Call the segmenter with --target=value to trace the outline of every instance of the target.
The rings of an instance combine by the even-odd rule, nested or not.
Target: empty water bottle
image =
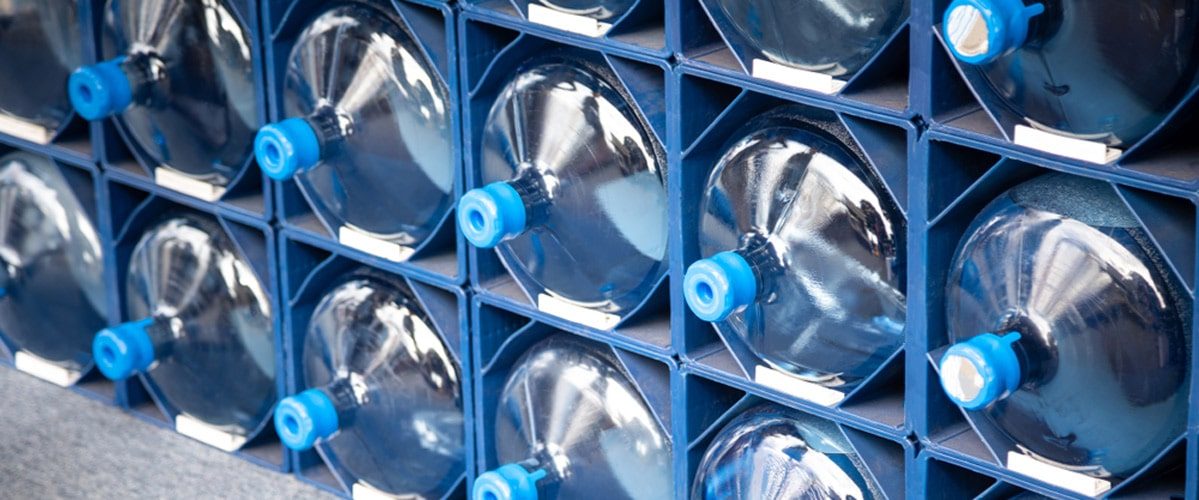
[[[643,302],[666,273],[667,209],[665,158],[661,146],[629,95],[610,70],[568,53],[540,58],[521,68],[493,105],[481,138],[480,168],[485,187],[469,191],[459,202],[458,226],[471,244],[483,248],[496,248],[506,267],[531,296],[545,294],[572,304],[620,316]]]
[[[82,63],[82,44],[79,34],[81,28],[75,0],[10,0],[0,3],[0,131],[41,143],[47,142],[67,124],[73,112],[67,93],[66,83],[71,71]]]
[[[561,13],[590,18],[600,21],[612,22],[622,17],[635,4],[637,0],[516,0],[525,5],[525,12],[529,12],[528,6],[533,5],[550,9]]]
[[[737,415],[720,430],[709,446],[700,463],[690,496],[694,500],[745,499],[793,499],[830,500],[887,498],[880,490],[873,477],[839,428],[832,423],[772,404],[763,404]]]
[[[299,451],[315,447],[348,485],[361,484],[372,490],[410,498],[444,498],[462,478],[465,470],[464,421],[460,366],[407,286],[400,281],[369,271],[356,271],[322,298],[314,310],[301,353],[303,393],[280,400],[274,417],[275,429],[285,445]]]
[[[790,67],[847,79],[855,74],[880,51],[886,42],[902,27],[908,16],[909,0],[812,0],[790,1],[760,0],[702,0],[718,29],[730,43],[743,43],[753,57]]]
[[[248,29],[223,0],[109,0],[105,11],[102,49],[105,62],[79,68],[70,76],[68,93],[76,111],[88,121],[113,116],[130,146],[146,155],[154,167],[162,166],[189,177],[218,186],[225,186],[239,173],[250,157],[257,120],[257,104],[255,86],[255,49]]]
[[[30,355],[63,369],[67,375],[60,381],[65,384],[76,381],[92,364],[90,348],[92,334],[107,324],[106,292],[103,282],[103,263],[100,239],[90,216],[85,210],[58,166],[46,158],[18,151],[0,158],[0,333],[24,355]]]
[[[1096,477],[1128,477],[1182,434],[1187,421],[1190,368],[1190,301],[1153,242],[1108,183],[1052,173],[1017,186],[989,204],[975,220],[957,250],[946,288],[949,349],[939,362],[940,383],[952,401],[963,408],[1000,456],[1006,450],[1019,450],[1056,466]]]
[[[1116,146],[1126,146],[1138,141],[1164,120],[1196,83],[1199,70],[1196,57],[1199,44],[1199,2],[1192,0],[1112,0],[1090,1],[1064,0],[1032,0],[1026,4],[1021,0],[954,0],[944,14],[943,37],[953,55],[987,84],[975,90],[991,110],[1015,113],[1025,126]]]
[[[689,266],[682,285],[689,308],[702,320],[716,322],[720,333],[741,338],[754,354],[773,367],[827,387],[849,389],[873,373],[902,346],[906,307],[904,288],[905,219],[846,132],[820,121],[801,118],[785,109],[760,117],[745,127],[746,133],[730,145],[711,173],[700,207],[699,246],[705,258]]]
[[[280,180],[294,178],[318,216],[335,231],[343,227],[407,247],[418,246],[431,236],[451,209],[455,167],[449,90],[422,48],[393,13],[362,4],[336,6],[318,15],[299,36],[289,58],[282,97],[283,113],[290,118],[260,129],[254,147],[259,166],[271,177]]]
[[[493,429],[495,458],[505,465],[481,475],[475,480],[472,497],[476,500],[529,500],[562,498],[661,499],[673,496],[671,438],[609,348],[558,333],[531,347],[512,369],[501,392]]]
[[[170,215],[144,233],[133,251],[125,280],[127,317],[135,320],[98,332],[93,342],[93,352],[100,371],[110,379],[121,380],[140,372],[165,407],[228,435],[243,438],[251,437],[265,422],[276,398],[274,339],[270,299],[251,265],[240,255],[232,240],[217,221],[189,213]]]

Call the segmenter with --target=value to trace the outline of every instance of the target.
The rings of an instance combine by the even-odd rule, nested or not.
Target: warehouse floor
[[[326,494],[297,480],[292,476],[272,472],[140,420],[121,411],[7,368],[0,369],[0,498],[327,498]]]

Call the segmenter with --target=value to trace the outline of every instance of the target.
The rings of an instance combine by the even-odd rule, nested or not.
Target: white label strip
[[[348,247],[389,260],[400,262],[404,261],[414,253],[413,249],[391,242],[381,240],[354,229],[343,226],[338,230],[338,239],[340,243]]]
[[[1097,496],[1111,490],[1112,484],[1108,481],[1064,469],[1038,460],[1025,454],[1009,451],[1007,455],[1007,468],[1015,472],[1091,497]]]
[[[44,127],[27,122],[4,114],[0,114],[0,131],[12,136],[32,142],[40,144],[46,144],[50,142],[53,137],[54,131],[49,130]]]
[[[376,489],[362,482],[355,482],[351,488],[351,497],[355,500],[393,500],[400,497]]]
[[[590,37],[601,37],[611,28],[611,24],[600,22],[592,18],[558,11],[535,3],[530,3],[528,7],[528,18],[530,22],[540,24]]]
[[[759,365],[754,368],[754,381],[762,385],[787,394],[828,407],[832,407],[845,399],[845,393],[805,381],[796,377],[768,367]]]
[[[1121,149],[1111,148],[1102,143],[1067,137],[1021,125],[1015,125],[1013,141],[1018,145],[1053,154],[1096,164],[1105,164],[1116,160],[1122,153]]]
[[[545,294],[538,294],[538,309],[546,313],[600,330],[612,330],[619,322],[621,317],[589,309],[575,305]]]
[[[844,88],[847,82],[822,73],[813,72],[787,66],[761,59],[753,59],[751,66],[751,72],[753,77],[771,81],[794,87],[810,90],[826,94],[836,94]]]
[[[179,192],[192,197],[211,202],[219,199],[225,194],[225,188],[192,178],[163,167],[157,167],[155,171],[155,181],[157,185]]]
[[[51,363],[41,358],[19,350],[14,357],[14,364],[17,369],[38,378],[62,387],[67,387],[73,384],[81,375],[77,372]]]
[[[247,438],[242,436],[232,434],[211,426],[201,421],[186,415],[178,415],[175,419],[175,428],[178,433],[218,449],[229,452],[236,451],[246,442]]]

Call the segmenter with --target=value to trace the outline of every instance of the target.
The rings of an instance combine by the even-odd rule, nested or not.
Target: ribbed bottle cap
[[[518,192],[507,182],[494,182],[481,188],[469,190],[458,202],[458,227],[469,243],[480,248],[493,248],[506,238],[523,233],[526,227],[527,217],[525,205]]]
[[[274,416],[275,429],[282,443],[289,448],[296,451],[303,451],[311,448],[317,440],[327,438],[337,431],[339,422],[336,406],[324,391],[317,389],[308,389],[296,395],[282,399],[277,405]]]
[[[952,53],[958,60],[970,64],[986,64],[1024,44],[1028,32],[1029,20],[1044,11],[1044,5],[1037,3],[1027,6],[1020,0],[954,0],[947,9],[943,21],[943,36]]]
[[[78,68],[70,76],[68,82],[68,94],[75,111],[86,120],[96,120],[110,116],[122,111],[132,103],[132,89],[130,83],[121,68],[124,58],[120,57],[112,60]]]
[[[1021,373],[1021,367],[1013,345],[1021,336],[1013,332],[1000,336],[989,333],[977,336],[952,346],[945,352],[939,364],[939,374],[943,390],[955,404],[969,410],[982,409],[1019,388]]]
[[[683,286],[684,296],[689,307],[700,319],[711,322],[723,321],[735,311],[752,303],[755,299],[757,284],[757,277],[748,262],[738,252],[726,251],[694,263],[686,270]]]
[[[153,362],[155,357],[153,343],[146,329],[153,321],[148,318],[103,329],[94,337],[92,347],[95,363],[103,375],[112,380],[123,380],[136,373],[146,371]]]
[[[315,166],[320,160],[320,143],[316,132],[306,119],[299,118],[291,118],[262,127],[256,135],[254,146],[254,153],[259,166],[268,177],[281,181],[290,179],[298,172]]]
[[[536,482],[546,476],[546,472],[540,469],[531,473],[519,464],[507,464],[494,470],[483,473],[475,480],[472,493],[472,500],[538,500]]]

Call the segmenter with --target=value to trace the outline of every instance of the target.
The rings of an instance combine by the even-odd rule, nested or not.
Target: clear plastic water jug
[[[286,447],[301,451],[315,447],[348,486],[364,485],[371,490],[408,498],[442,498],[462,479],[465,469],[464,421],[461,370],[457,361],[408,287],[397,279],[365,270],[354,272],[322,298],[314,310],[301,351],[302,393],[280,400],[274,417],[275,429]]]
[[[946,291],[949,348],[939,362],[940,381],[949,398],[964,409],[1002,459],[1006,451],[1017,451],[1068,470],[1098,477],[1128,477],[1177,438],[1186,427],[1191,355],[1190,300],[1149,237],[1109,183],[1052,173],[1017,186],[991,203],[974,221],[959,246],[950,271]]]
[[[757,357],[774,368],[824,386],[843,390],[851,388],[873,373],[903,345],[905,316],[905,220],[881,182],[870,169],[869,162],[842,131],[817,121],[804,119],[783,110],[760,117],[746,126],[747,132],[730,145],[713,170],[700,205],[699,245],[704,258],[690,265],[684,277],[683,290],[690,309],[702,320],[714,322],[722,335],[740,337]]]
[[[64,370],[63,383],[73,383],[92,366],[91,339],[95,332],[108,324],[103,255],[99,236],[92,220],[59,167],[47,158],[17,151],[0,158],[0,333],[24,355],[30,355]]]
[[[736,416],[723,427],[709,445],[697,469],[691,496],[692,500],[745,499],[808,499],[813,500],[880,499],[885,498],[872,476],[843,433],[833,423],[772,404],[765,404],[750,409]]]
[[[513,368],[501,391],[492,433],[498,461],[507,464],[481,475],[475,480],[472,497],[476,500],[528,500],[562,498],[659,499],[673,496],[671,438],[609,348],[558,333],[529,348]]]
[[[249,438],[264,425],[276,399],[275,341],[271,300],[257,274],[216,220],[182,211],[168,216],[145,232],[133,250],[125,281],[126,317],[134,320],[99,332],[93,342],[93,352],[100,371],[110,379],[121,380],[140,373],[168,410],[234,437]]]
[[[224,0],[108,0],[105,11],[101,45],[104,62],[76,69],[69,79],[69,95],[75,110],[88,121],[113,116],[130,146],[147,156],[153,167],[164,167],[190,178],[223,187],[236,177],[250,157],[257,121],[255,50],[249,29]]]
[[[294,179],[317,215],[335,232],[345,228],[409,248],[416,247],[428,239],[447,216],[454,201],[453,192],[456,171],[449,90],[420,45],[395,14],[357,2],[334,7],[316,16],[299,36],[289,58],[282,96],[283,113],[290,118],[261,128],[254,149],[260,168],[277,180]]]
[[[10,0],[0,3],[0,131],[39,143],[46,143],[65,127],[73,113],[68,96],[66,83],[71,72],[82,63],[82,42],[79,34],[82,28],[78,15],[78,6],[76,0]]]
[[[620,316],[643,303],[666,273],[667,224],[666,163],[662,147],[629,95],[609,69],[567,53],[540,58],[520,68],[494,103],[482,134],[479,166],[486,186],[469,191],[458,203],[458,226],[470,243],[481,248],[495,248],[509,271],[533,298],[544,294],[574,305]]]

